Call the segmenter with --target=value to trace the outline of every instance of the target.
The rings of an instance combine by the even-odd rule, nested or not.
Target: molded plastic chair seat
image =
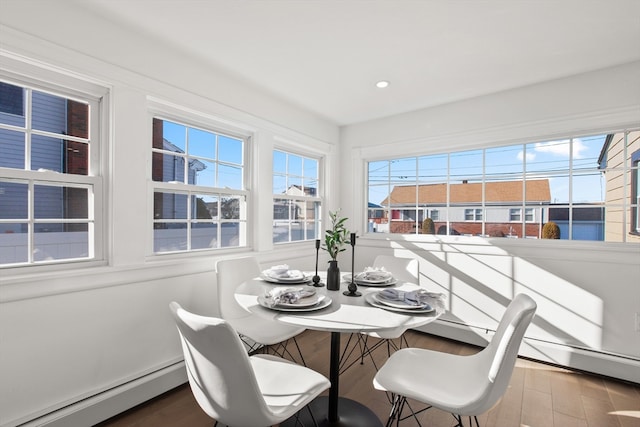
[[[248,355],[236,331],[223,319],[201,316],[185,311],[177,302],[171,302],[170,308],[177,325],[181,341],[189,383],[193,394],[200,407],[212,418],[229,426],[242,427],[264,427],[280,423],[293,416],[321,393],[329,388],[330,383],[326,377],[310,369],[273,355]]]
[[[393,404],[391,413],[387,426],[395,419],[400,421],[407,398],[416,400],[430,406],[414,414],[430,408],[435,407],[454,414],[459,426],[462,426],[461,416],[473,417],[478,426],[477,416],[492,408],[500,399],[508,386],[515,364],[519,348],[526,330],[531,322],[536,310],[536,303],[528,295],[518,294],[509,305],[500,322],[494,336],[488,346],[476,354],[465,356],[456,355],[424,349],[407,348],[396,351],[385,363],[374,378],[374,388],[393,393]]]
[[[255,257],[241,257],[232,259],[218,261],[217,266],[218,307],[221,317],[230,323],[233,328],[240,334],[242,340],[251,352],[262,346],[265,351],[270,348],[279,356],[288,355],[291,359],[295,359],[293,355],[287,348],[287,340],[293,340],[302,364],[305,362],[295,337],[306,329],[288,325],[272,320],[257,317],[239,305],[235,298],[235,293],[238,286],[244,282],[251,280],[259,276],[261,272],[259,265]]]
[[[261,344],[269,346],[277,344],[292,338],[303,332],[304,328],[293,328],[285,324],[277,322],[269,322],[265,325],[264,319],[256,319],[253,315],[240,318],[225,319],[233,328],[241,334]]]

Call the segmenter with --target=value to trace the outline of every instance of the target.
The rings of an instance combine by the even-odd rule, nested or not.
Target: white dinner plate
[[[392,286],[398,283],[396,279],[392,277],[384,281],[371,281],[363,279],[358,279],[356,274],[354,278],[355,283],[360,286],[375,287],[383,287]],[[347,274],[343,276],[343,280],[349,283],[351,282],[351,274]]]
[[[302,276],[290,278],[278,278],[270,276],[264,272],[260,276],[262,280],[272,283],[279,284],[287,284],[306,283],[312,281],[312,276],[307,274],[302,273]]]
[[[416,305],[405,301],[393,300],[387,299],[381,296],[377,293],[374,293],[374,298],[378,303],[386,305],[391,307],[398,308],[413,310],[418,309],[429,307],[429,303],[425,303],[422,305]]]
[[[414,308],[407,308],[403,308],[391,306],[381,303],[376,297],[376,293],[370,293],[365,295],[365,301],[371,305],[379,308],[387,310],[401,313],[414,314],[424,314],[433,312],[435,309],[429,305],[422,308],[418,307]]]
[[[330,297],[323,295],[319,295],[317,302],[311,305],[287,304],[279,304],[274,306],[270,306],[267,301],[266,296],[262,295],[258,297],[258,303],[262,306],[266,308],[278,311],[299,312],[320,310],[330,305],[332,301]]]
[[[319,295],[315,294],[307,297],[301,298],[297,301],[293,303],[283,302],[277,303],[278,306],[294,308],[304,308],[313,306],[319,303],[323,298],[324,300],[324,295]]]

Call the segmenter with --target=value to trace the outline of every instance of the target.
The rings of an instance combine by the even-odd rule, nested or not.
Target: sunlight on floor
[[[607,413],[611,415],[623,416],[632,418],[636,418],[640,419],[640,411],[614,411]]]

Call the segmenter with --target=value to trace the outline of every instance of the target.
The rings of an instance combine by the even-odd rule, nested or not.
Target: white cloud
[[[569,140],[561,140],[559,141],[552,141],[540,143],[536,143],[534,146],[534,150],[537,152],[555,155],[565,157],[569,157]]]
[[[535,153],[530,151],[527,151],[526,157],[526,161],[528,162],[532,162],[536,157]],[[517,157],[518,161],[522,162],[524,155],[523,156],[523,151],[519,151],[517,155]]]
[[[570,153],[570,140],[561,140],[534,144],[534,150],[537,152],[549,154],[568,158]],[[573,144],[573,153],[574,159],[584,158],[583,153],[588,149],[580,139],[574,139]]]
[[[586,157],[582,154],[588,150],[588,147],[583,143],[581,139],[574,139],[573,148],[573,155],[575,159],[580,159]]]

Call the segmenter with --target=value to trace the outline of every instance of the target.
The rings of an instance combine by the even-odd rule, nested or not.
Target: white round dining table
[[[382,426],[381,422],[370,409],[356,401],[339,396],[340,333],[391,331],[399,328],[406,329],[414,328],[436,320],[445,311],[441,304],[434,304],[434,310],[428,313],[418,314],[388,310],[374,306],[367,302],[368,294],[379,291],[384,288],[357,286],[361,296],[350,296],[344,295],[349,283],[343,280],[339,290],[333,291],[323,287],[314,287],[310,284],[279,284],[268,282],[258,277],[241,284],[236,290],[235,297],[239,304],[245,309],[256,315],[303,328],[331,332],[330,367],[330,378],[331,385],[328,398],[319,397],[311,405],[319,426],[342,426],[371,427]],[[313,287],[320,296],[331,299],[331,303],[326,308],[305,310],[300,308],[288,311],[281,311],[277,307],[267,308],[259,303],[259,299],[275,288],[284,287]],[[391,286],[398,289],[408,291],[419,289],[417,284],[404,282]],[[295,419],[291,419],[280,426],[295,425]]]

